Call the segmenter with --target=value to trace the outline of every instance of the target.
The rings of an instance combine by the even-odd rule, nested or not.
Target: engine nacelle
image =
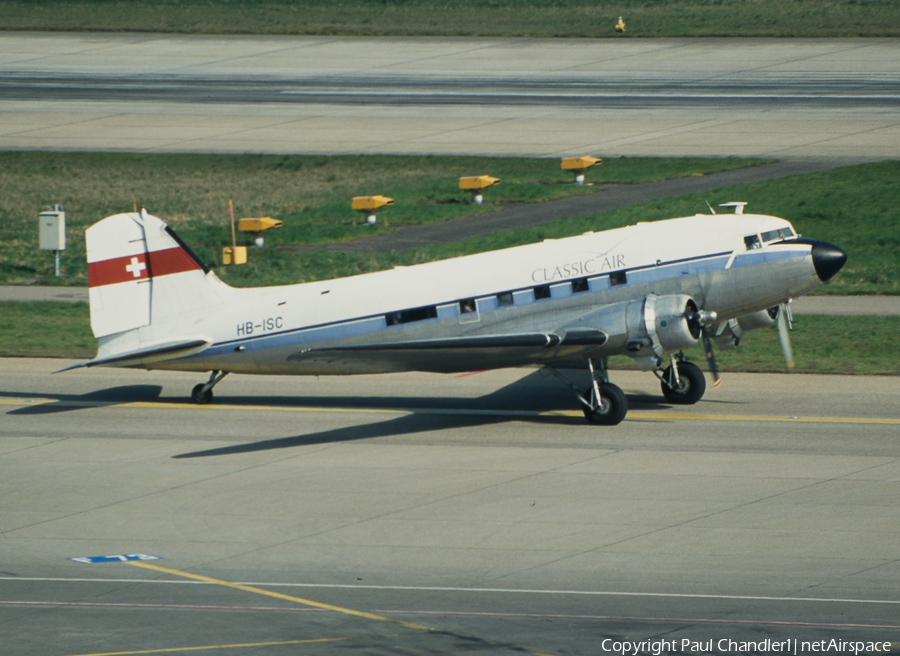
[[[747,332],[772,326],[776,320],[780,310],[778,305],[767,309],[739,317],[719,326],[714,332],[714,341],[721,350],[726,350],[734,348],[739,344],[741,339]]]
[[[621,302],[605,306],[563,328],[569,331],[578,332],[587,329],[601,331],[608,337],[603,345],[606,353],[621,353],[623,349],[633,358],[642,370],[651,370],[659,367],[665,354],[689,347],[698,342],[701,334],[701,326],[715,321],[715,313],[698,311],[696,302],[688,295],[674,295],[658,296],[650,293],[645,299]]]
[[[695,301],[687,295],[675,295],[657,296],[651,293],[642,301],[634,301],[629,303],[627,311],[627,333],[626,348],[643,371],[659,367],[665,354],[687,348],[697,343],[701,333],[701,322],[703,315],[699,312]]]
[[[657,338],[665,353],[680,350],[691,346],[697,342],[701,334],[701,324],[697,306],[694,300],[688,296],[682,295],[657,297],[653,308],[654,314],[654,321]],[[647,314],[652,296],[645,299],[645,315],[647,323],[647,330],[650,331],[650,319]]]
[[[773,325],[776,320],[780,310],[778,305],[771,308],[737,318],[736,321],[739,329],[744,333],[762,328],[767,328]]]

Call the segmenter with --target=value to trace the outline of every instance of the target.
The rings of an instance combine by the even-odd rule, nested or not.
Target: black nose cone
[[[845,264],[847,259],[847,255],[842,249],[829,243],[820,241],[816,241],[813,245],[811,253],[812,259],[816,273],[823,283],[833,277]]]

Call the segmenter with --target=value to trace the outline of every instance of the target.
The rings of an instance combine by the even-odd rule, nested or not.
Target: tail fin
[[[143,210],[139,213],[117,214],[96,223],[86,231],[91,327],[100,344],[98,356],[91,364],[119,362],[152,352],[157,360],[164,354],[182,351],[190,344],[193,353],[207,342],[196,334],[197,317],[213,306],[221,304],[229,287],[217,279],[164,222]]]

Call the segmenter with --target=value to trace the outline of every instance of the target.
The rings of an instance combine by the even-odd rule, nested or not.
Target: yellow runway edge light
[[[580,157],[576,157],[562,158],[561,163],[561,169],[569,171],[583,171],[593,166],[601,163],[602,159],[589,156],[582,156]]]
[[[462,190],[480,190],[500,183],[499,179],[486,175],[482,175],[480,176],[468,176],[459,178],[459,188]]]
[[[394,199],[381,195],[367,196],[353,197],[351,203],[351,209],[366,213],[366,222],[370,225],[375,225],[377,218],[375,212],[381,208],[393,205]]]
[[[576,157],[562,158],[560,167],[564,170],[569,171],[575,174],[575,184],[584,184],[584,171],[589,168],[598,164],[602,163],[602,159],[589,156]]]
[[[237,229],[242,232],[262,232],[274,228],[282,227],[283,222],[269,217],[263,217],[261,218],[243,218],[238,221]]]
[[[465,176],[459,178],[459,189],[471,192],[473,204],[481,205],[483,201],[482,190],[486,188],[500,183],[500,179],[485,175],[479,176]]]
[[[373,196],[366,196],[354,197],[351,202],[351,209],[358,211],[365,211],[370,212],[383,207],[393,205],[394,199],[381,195],[375,195]]]

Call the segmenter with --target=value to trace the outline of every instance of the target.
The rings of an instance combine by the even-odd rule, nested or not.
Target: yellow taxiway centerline
[[[129,561],[128,564],[134,566],[169,574],[176,576],[205,582],[301,604],[312,607],[336,612],[366,619],[390,623],[417,630],[434,631],[432,627],[408,622],[339,606],[328,604],[247,585],[240,584],[164,567],[140,561]]]
[[[206,650],[251,648],[274,646],[310,644],[332,642],[346,640],[346,638],[319,638],[317,639],[308,639],[252,643],[243,643],[186,647],[179,647],[124,651],[106,652],[79,654],[71,656],[130,656],[201,651]]]
[[[651,420],[673,420],[762,422],[821,423],[856,424],[900,425],[900,418],[834,417],[816,417],[769,415],[732,415],[660,413],[635,411],[627,414],[626,421],[630,419]],[[565,416],[580,416],[581,412],[569,411],[564,411]],[[553,413],[541,413],[543,417]]]
[[[165,567],[142,561],[129,561],[125,564],[175,576],[213,584],[296,603],[302,605],[370,620],[388,623],[410,629],[429,632],[438,631],[435,628],[375,614],[285,594],[250,585],[236,583],[224,580]],[[223,649],[309,644],[335,642],[349,639],[337,637],[332,638],[304,639],[285,641],[197,646],[191,647],[177,647],[77,654],[72,656],[132,656]],[[526,651],[533,656],[552,656],[543,652]]]
[[[13,405],[25,407],[53,404],[76,407],[105,407],[139,409],[157,409],[209,411],[248,411],[320,413],[410,415],[417,414],[502,416],[511,417],[581,417],[582,413],[578,410],[531,411],[523,410],[440,409],[373,408],[249,405],[224,404],[199,405],[183,402],[103,402],[73,401],[42,398],[36,398],[25,401],[20,399],[0,398],[0,405]],[[625,420],[706,421],[817,423],[869,425],[900,425],[900,418],[850,417],[825,417],[765,415],[707,414],[641,411],[630,411]]]

